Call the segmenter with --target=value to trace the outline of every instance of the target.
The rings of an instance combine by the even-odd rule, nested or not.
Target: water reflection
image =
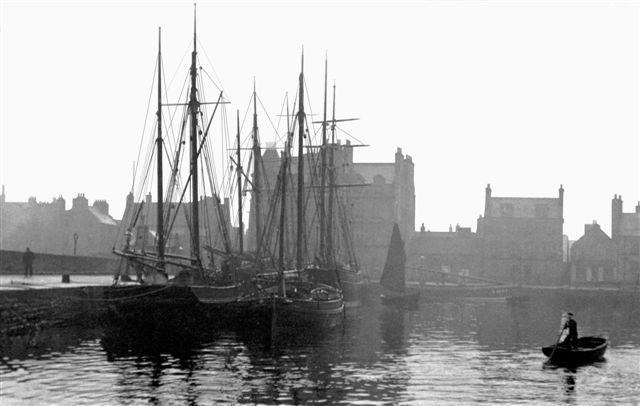
[[[171,321],[128,324],[112,321],[99,328],[72,327],[42,331],[38,334],[2,340],[3,402],[98,404],[303,404],[404,403],[465,404],[501,402],[512,404],[542,404],[575,403],[586,396],[598,403],[632,399],[634,382],[640,381],[640,325],[634,316],[639,309],[622,304],[585,304],[567,303],[562,300],[533,302],[528,306],[511,306],[504,302],[477,299],[450,303],[429,303],[414,311],[385,307],[374,301],[352,311],[341,328],[321,332],[304,329],[258,330],[220,324],[215,321],[178,317]],[[546,366],[539,347],[550,344],[557,336],[559,314],[569,307],[577,314],[581,335],[607,334],[611,336],[610,361],[573,368]]]
[[[576,386],[575,377],[575,371],[569,371],[565,374],[564,378],[565,388],[565,393],[568,395],[573,395],[575,392],[575,384]]]
[[[385,352],[390,352],[399,353],[405,351],[406,353],[405,334],[405,329],[404,322],[406,315],[406,311],[400,308],[384,306],[380,313],[380,332],[382,343],[382,347]]]

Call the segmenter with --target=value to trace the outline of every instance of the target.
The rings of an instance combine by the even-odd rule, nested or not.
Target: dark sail
[[[390,242],[385,264],[380,282],[383,287],[392,291],[401,292],[405,292],[405,267],[406,257],[404,249],[404,246],[397,223],[394,223],[394,226]]]

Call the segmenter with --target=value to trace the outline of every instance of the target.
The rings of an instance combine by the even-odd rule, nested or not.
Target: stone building
[[[640,284],[640,201],[635,208],[635,212],[629,213],[623,213],[623,202],[621,196],[615,195],[612,201],[612,223],[611,238],[617,248],[617,266],[619,274],[619,278],[626,283],[635,283]]]
[[[618,280],[617,267],[617,250],[616,246],[609,236],[608,236],[594,220],[593,224],[586,224],[584,234],[581,238],[574,242],[571,247],[571,255],[570,278],[571,284],[582,283],[593,284],[597,283],[614,282]]]
[[[485,205],[484,216],[478,219],[477,231],[481,246],[482,258],[482,276],[489,279],[499,280],[509,283],[547,284],[558,284],[564,280],[565,270],[563,259],[563,200],[564,190],[561,185],[557,198],[537,198],[493,197],[490,185],[487,185],[485,193]]]
[[[126,242],[126,234],[128,229],[131,233],[130,246],[137,250],[152,251],[157,251],[156,243],[157,227],[157,202],[154,202],[151,194],[144,195],[144,203],[134,203],[133,193],[127,196],[125,211],[122,221],[123,225],[119,231],[117,248],[124,249]],[[199,201],[200,241],[200,247],[209,246],[219,250],[224,250],[223,224],[233,247],[236,248],[236,240],[230,222],[230,207],[228,198],[218,205],[212,197],[205,197]],[[165,229],[171,227],[171,231],[166,241],[166,253],[190,257],[192,243],[190,217],[190,203],[179,204],[173,202],[168,204],[164,202],[165,214]],[[172,210],[167,223],[167,209]],[[205,259],[205,253],[201,253]]]
[[[415,232],[415,199],[414,176],[414,163],[409,155],[404,155],[399,147],[395,154],[395,160],[391,163],[353,163],[355,182],[367,183],[367,187],[352,188],[348,191],[352,210],[351,222],[358,259],[364,272],[375,279],[381,275],[394,223],[398,223],[402,238],[407,244]]]
[[[455,230],[450,227],[449,232],[437,232],[426,230],[423,223],[419,232],[414,232],[407,249],[407,266],[409,270],[410,279],[419,282],[430,282],[443,280],[437,272],[441,272],[464,276],[480,277],[481,271],[481,263],[480,246],[477,235],[468,228],[456,225]],[[419,270],[428,270],[426,272]]]
[[[354,163],[353,158],[353,145],[348,141],[334,146],[335,191],[336,197],[333,208],[332,234],[335,239],[334,248],[338,259],[343,262],[352,262],[354,256],[364,274],[375,278],[381,274],[394,222],[399,224],[403,239],[408,240],[414,231],[415,212],[414,165],[410,156],[406,155],[398,148],[393,162],[371,163]],[[264,231],[263,246],[267,246],[273,256],[278,232],[279,207],[274,206],[276,186],[282,158],[274,148],[267,148],[262,157],[260,196],[261,227]],[[308,262],[320,256],[319,221],[320,183],[318,179],[320,172],[320,158],[318,153],[309,153],[305,156],[305,210],[306,228],[305,232],[306,248],[303,257]],[[286,256],[291,264],[295,255],[294,250],[297,185],[296,181],[298,157],[292,157],[286,187]],[[255,206],[252,202],[246,241],[249,250],[256,250]],[[325,205],[328,215],[328,200]],[[325,189],[325,200],[329,193]]]
[[[29,198],[28,202],[7,202],[3,187],[2,194],[0,198],[0,215],[2,222],[0,229],[0,245],[3,250],[10,250],[23,251],[29,246],[33,252],[73,255],[75,250],[76,255],[89,256],[110,256],[117,235],[118,223],[109,213],[109,204],[103,200],[96,200],[90,207],[84,194],[79,194],[72,202],[71,210],[66,210],[66,201],[61,196],[53,199],[50,203],[40,202],[34,197]]]

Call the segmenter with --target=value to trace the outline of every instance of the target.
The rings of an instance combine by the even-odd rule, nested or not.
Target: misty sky
[[[329,52],[329,82],[337,81],[337,116],[361,118],[342,127],[371,147],[356,149],[356,162],[392,162],[398,146],[415,161],[416,229],[424,222],[428,230],[448,230],[448,224],[475,227],[483,208],[485,185],[490,182],[495,196],[556,197],[561,183],[565,189],[565,233],[575,240],[582,235],[584,224],[596,219],[609,234],[612,195],[622,194],[626,213],[633,211],[639,197],[638,76],[638,2],[463,1],[439,2],[198,2],[198,7],[198,34],[202,60],[211,66],[231,102],[229,118],[247,109],[255,75],[259,96],[275,123],[286,91],[295,94],[302,45],[305,50],[305,73],[314,113],[321,114],[324,55]],[[16,2],[0,1],[0,182],[6,186],[7,201],[25,201],[32,195],[45,202],[61,194],[68,202],[80,192],[90,200],[107,199],[115,218],[121,218],[143,127],[157,52],[157,27],[162,25],[165,72],[179,82],[184,77],[192,33],[192,2]],[[260,116],[262,142],[277,138],[264,114]]]

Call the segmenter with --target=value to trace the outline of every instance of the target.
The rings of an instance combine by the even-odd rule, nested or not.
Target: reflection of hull
[[[548,357],[550,357],[549,362],[556,364],[580,364],[594,362],[602,359],[606,351],[608,344],[607,339],[600,337],[580,337],[577,342],[576,348],[572,349],[562,345],[558,345],[554,352],[555,345],[542,348],[542,352]]]
[[[413,308],[418,306],[420,294],[419,292],[405,292],[401,293],[397,292],[386,291],[380,295],[382,304],[392,306],[409,307]]]

